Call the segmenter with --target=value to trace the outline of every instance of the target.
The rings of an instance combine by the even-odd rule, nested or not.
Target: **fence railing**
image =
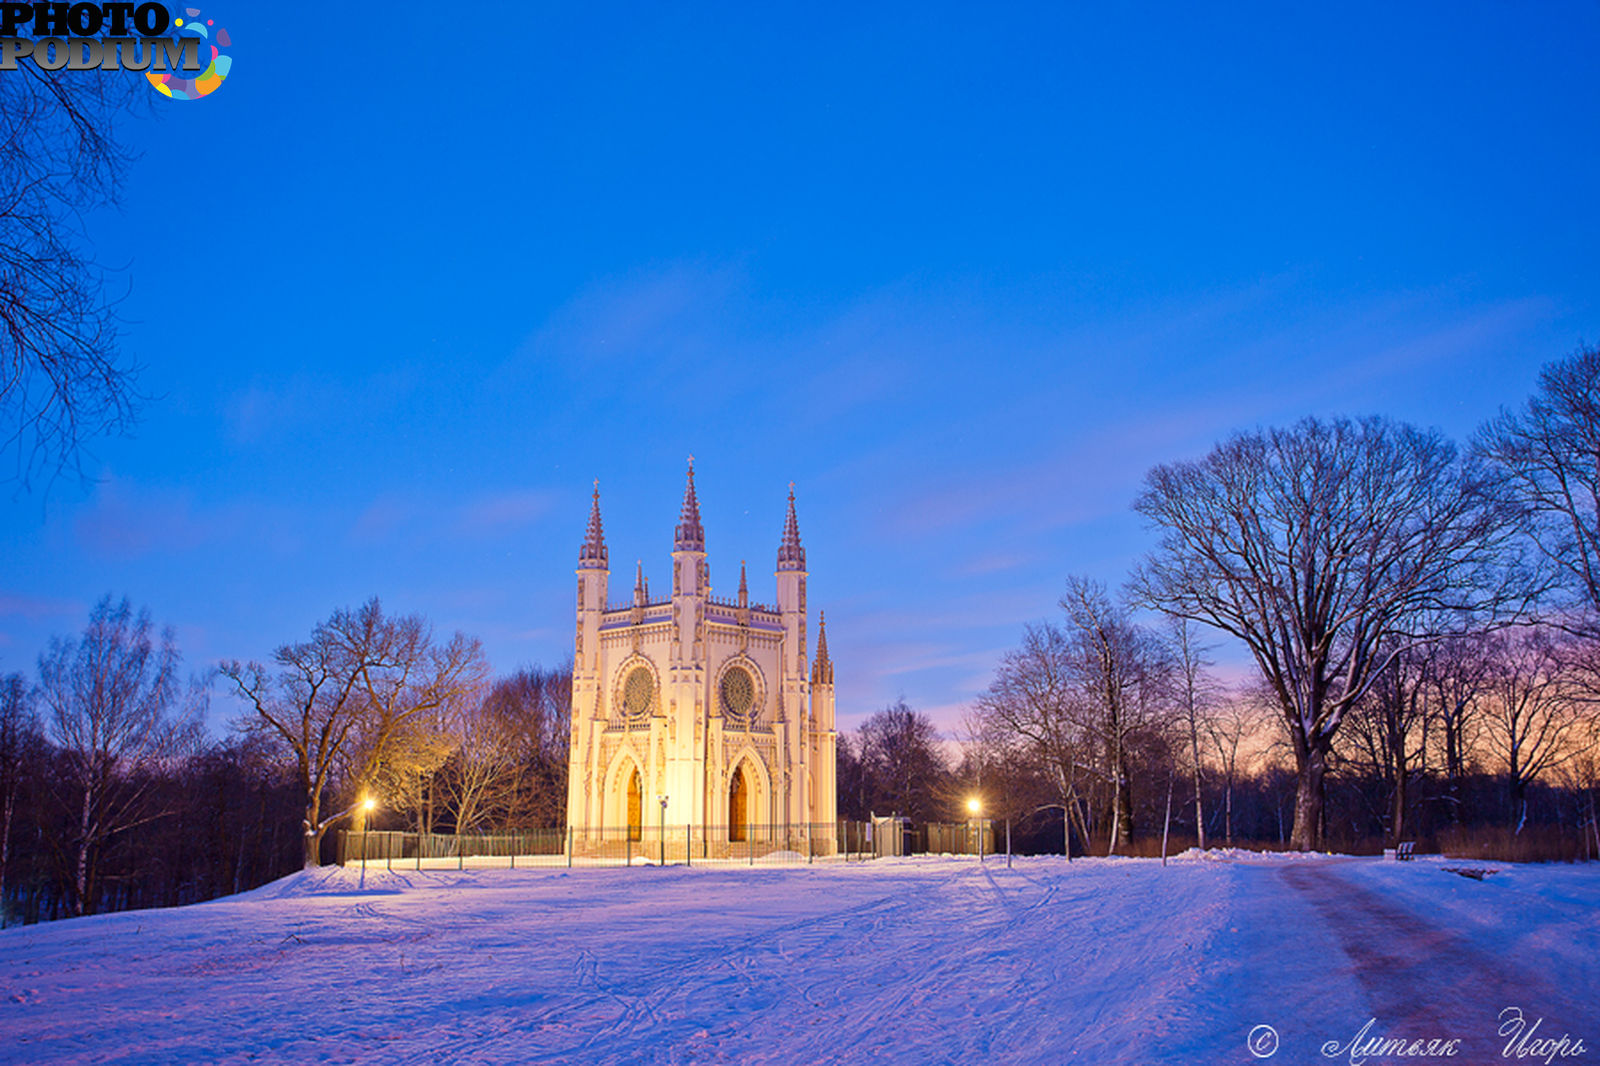
[[[338,862],[417,869],[432,868],[642,865],[646,864],[789,865],[855,861],[927,853],[976,854],[981,847],[993,853],[993,827],[932,824],[913,827],[903,819],[885,818],[872,820],[737,826],[659,823],[583,828],[550,828],[498,834],[449,834],[375,830],[339,830],[337,837]]]

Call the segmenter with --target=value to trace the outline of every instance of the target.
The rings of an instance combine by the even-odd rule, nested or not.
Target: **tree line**
[[[308,639],[278,647],[269,664],[225,662],[208,674],[186,680],[172,630],[157,632],[149,613],[107,596],[94,607],[80,636],[52,640],[32,679],[13,673],[0,679],[0,920],[10,923],[146,906],[193,902],[253,887],[325,858],[329,830],[340,824],[444,833],[529,829],[563,824],[570,711],[570,667],[527,668],[492,679],[478,643],[459,634],[439,640],[422,617],[387,615],[376,598],[357,609],[335,611]],[[214,690],[235,694],[248,711],[221,740],[208,738],[202,724]]]
[[[1113,853],[1173,824],[1197,844],[1239,838],[1307,850],[1424,838],[1462,841],[1544,834],[1565,857],[1600,855],[1596,802],[1600,721],[1600,350],[1586,348],[1545,368],[1534,397],[1488,422],[1464,448],[1437,433],[1383,418],[1317,420],[1234,434],[1201,458],[1154,467],[1134,505],[1158,540],[1119,591],[1071,576],[1059,601],[1060,619],[1029,626],[970,711],[960,753],[941,770],[984,794],[990,810],[1018,818],[1052,817],[1086,846]],[[1252,670],[1230,688],[1218,684],[1207,656],[1220,639],[1248,652]]]

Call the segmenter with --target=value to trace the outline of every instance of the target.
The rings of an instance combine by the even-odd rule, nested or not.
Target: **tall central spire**
[[[608,565],[608,553],[604,540],[599,503],[598,479],[594,483],[593,501],[585,540],[580,550],[579,561],[580,567],[587,569],[606,569]]]
[[[794,483],[790,482],[789,490],[786,521],[783,537],[778,554],[777,570],[798,570],[802,571],[806,570],[805,551],[801,544],[795,508]]]
[[[703,552],[705,548],[705,538],[700,515],[694,480],[693,458],[691,455],[689,462],[686,487],[680,515],[680,522],[676,530],[674,550]]]

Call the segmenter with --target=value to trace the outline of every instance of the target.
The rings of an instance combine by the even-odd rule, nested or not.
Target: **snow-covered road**
[[[0,932],[0,1058],[6,1061],[647,1062],[1255,1062],[1247,1038],[1274,1063],[1349,1062],[1357,1035],[1459,1041],[1452,1062],[1506,1062],[1498,1015],[1509,1006],[1546,1021],[1533,1038],[1583,1038],[1588,1061],[1600,1061],[1600,867],[1508,867],[1478,883],[1444,871],[1440,862],[1232,857],[1169,864],[1143,860],[1018,861],[914,860],[793,868],[670,868],[368,872],[363,892],[354,870],[298,875],[243,896],[182,909],[113,915]]]

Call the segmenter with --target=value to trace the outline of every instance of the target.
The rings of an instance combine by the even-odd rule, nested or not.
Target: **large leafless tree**
[[[374,783],[393,752],[392,745],[410,723],[462,697],[481,681],[485,669],[480,646],[458,634],[442,645],[435,642],[425,622],[415,616],[386,617],[376,597],[357,610],[340,610],[315,628],[310,640],[282,646],[274,654],[275,673],[259,663],[226,662],[219,671],[254,711],[254,726],[279,740],[292,753],[305,804],[302,826],[305,867],[319,864],[321,839],[334,822],[349,812],[323,813],[323,801],[337,771],[343,768],[355,786]]]
[[[1600,348],[1584,347],[1565,359],[1544,367],[1537,390],[1520,411],[1504,410],[1480,431],[1474,445],[1506,479],[1540,550],[1561,575],[1568,599],[1550,622],[1592,640],[1600,639]]]
[[[1511,557],[1517,526],[1490,479],[1441,435],[1383,419],[1339,419],[1234,435],[1200,460],[1161,465],[1151,470],[1134,508],[1159,532],[1161,542],[1134,574],[1131,587],[1140,600],[1167,613],[1216,627],[1245,644],[1276,700],[1294,750],[1297,778],[1292,847],[1320,849],[1324,835],[1324,778],[1333,739],[1345,717],[1396,653],[1444,634],[1418,631],[1417,618],[1495,617],[1527,605],[1531,589]]]
[[[83,222],[94,209],[114,203],[129,156],[115,135],[120,117],[150,95],[136,78],[111,77],[98,70],[46,72],[27,62],[0,79],[0,455],[11,454],[9,479],[25,481],[33,474],[76,464],[82,444],[95,435],[127,427],[138,412],[133,366],[119,354],[117,323],[103,273],[91,258]]]

